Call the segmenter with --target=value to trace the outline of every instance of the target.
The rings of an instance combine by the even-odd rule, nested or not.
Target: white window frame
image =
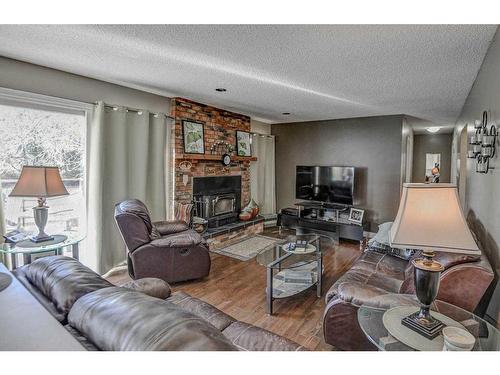
[[[86,120],[85,147],[85,158],[86,162],[85,167],[85,203],[87,207],[87,216],[88,214],[88,177],[89,155],[90,127],[93,114],[94,105],[89,103],[40,94],[17,90],[8,88],[0,87],[0,104],[4,105],[31,108],[35,109],[61,112],[84,115]]]

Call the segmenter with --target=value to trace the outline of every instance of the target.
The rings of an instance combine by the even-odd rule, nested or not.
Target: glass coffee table
[[[443,346],[442,341],[442,335],[438,336],[432,341],[422,337],[415,343],[419,344],[414,346],[409,345],[409,341],[405,343],[407,337],[402,330],[408,329],[403,326],[397,328],[396,332],[398,331],[403,334],[402,338],[398,339],[391,335],[384,321],[384,314],[390,309],[400,306],[413,306],[416,312],[419,308],[419,303],[414,295],[389,294],[370,300],[368,303],[361,306],[358,311],[358,322],[363,332],[372,344],[374,344],[379,350],[388,351],[412,351],[416,350],[433,351],[442,350]],[[472,313],[456,306],[436,299],[431,306],[431,313],[438,313],[450,318],[468,331],[476,338],[476,342],[473,351],[500,351],[500,334],[499,330],[489,323]],[[385,303],[380,303],[380,298],[384,299]],[[414,334],[411,332],[406,332],[410,335]]]
[[[317,297],[320,298],[322,293],[323,253],[333,248],[334,242],[330,237],[316,234],[303,234],[301,235],[292,235],[280,240],[274,245],[268,247],[259,252],[256,258],[258,263],[266,267],[267,271],[266,296],[266,310],[268,314],[273,314],[273,300],[278,299],[287,298],[298,294],[316,285]],[[307,246],[303,249],[293,248],[293,244],[300,240],[307,241]]]

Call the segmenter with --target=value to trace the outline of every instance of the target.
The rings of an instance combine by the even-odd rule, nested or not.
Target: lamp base
[[[54,237],[46,234],[42,235],[38,234],[40,235],[30,237],[30,240],[35,243],[45,242],[46,241],[50,241],[54,239]]]
[[[445,325],[440,321],[430,316],[430,314],[426,317],[422,317],[421,312],[422,311],[418,311],[402,319],[401,323],[406,327],[416,332],[430,340],[431,340],[438,336]]]
[[[29,239],[33,242],[36,243],[53,240],[55,238],[49,235],[44,231],[46,224],[48,220],[48,209],[49,207],[45,205],[45,198],[39,198],[39,206],[33,207],[35,225],[38,227],[39,233],[35,236],[33,236]]]

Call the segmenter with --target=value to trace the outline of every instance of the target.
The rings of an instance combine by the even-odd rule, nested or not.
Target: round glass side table
[[[51,241],[46,241],[38,243],[30,243],[25,246],[20,243],[4,243],[0,244],[0,254],[1,254],[10,259],[10,268],[13,269],[17,268],[20,262],[18,261],[22,260],[22,264],[28,264],[37,259],[45,256],[54,255],[62,255],[68,252],[74,258],[78,260],[79,258],[79,245],[81,241],[85,239],[86,235],[76,232],[63,232],[56,235],[57,236],[66,236],[65,240],[60,242],[54,243]]]
[[[391,335],[384,324],[383,319],[385,312],[394,307],[401,306],[415,306],[415,312],[419,307],[419,303],[414,295],[389,294],[371,300],[367,303],[361,306],[358,311],[358,321],[362,330],[371,343],[375,345],[379,350],[386,351],[411,351],[416,349],[405,344]],[[473,335],[477,339],[473,351],[500,351],[500,331],[491,324],[472,313],[456,306],[442,301],[436,300],[431,306],[431,312],[436,312],[444,315],[459,323]],[[429,339],[429,346],[424,349],[429,351],[434,350],[442,350],[442,347],[438,349],[431,345]],[[387,302],[380,304],[382,299]]]

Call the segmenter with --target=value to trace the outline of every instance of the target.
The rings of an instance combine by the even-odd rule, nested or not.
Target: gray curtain
[[[4,198],[2,194],[2,188],[1,190],[2,185],[1,176],[0,178],[0,244],[4,243],[4,238],[2,237],[5,233],[6,231],[5,219],[4,202],[3,200]],[[2,253],[0,253],[0,262],[7,264],[7,260],[5,255]]]
[[[257,134],[252,137],[252,155],[257,157],[257,161],[251,163],[251,195],[254,200],[260,207],[260,213],[264,215],[276,213],[275,180],[275,137],[263,136]]]
[[[1,176],[0,179],[0,243],[2,243],[4,239],[2,237],[5,232],[6,228],[5,223],[4,201],[4,198],[2,192],[2,185]]]
[[[167,162],[167,124],[166,117],[162,114],[155,116],[146,110],[141,114],[121,108],[115,110],[105,107],[104,103],[99,102],[95,108],[89,133],[89,157],[87,170],[88,176],[88,234],[84,262],[102,274],[126,260],[125,246],[114,221],[114,205],[120,201],[129,198],[141,199],[149,208],[152,220],[164,220],[168,209],[166,200]]]

